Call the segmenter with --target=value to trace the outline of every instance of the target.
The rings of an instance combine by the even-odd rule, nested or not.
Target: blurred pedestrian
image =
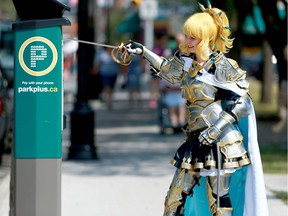
[[[208,0],[207,8],[200,4],[201,12],[194,14],[187,19],[182,27],[185,35],[185,42],[180,45],[178,55],[168,60],[149,50],[141,44],[130,40],[126,45],[129,53],[143,56],[150,64],[158,76],[172,84],[180,84],[183,97],[187,100],[187,125],[183,128],[186,132],[186,137],[184,142],[178,149],[171,163],[177,168],[175,174],[166,197],[164,213],[165,216],[181,216],[187,213],[189,206],[194,206],[189,215],[209,215],[218,216],[222,215],[229,216],[233,215],[262,216],[268,215],[268,210],[261,159],[258,145],[255,115],[252,101],[248,92],[249,85],[246,79],[246,72],[240,69],[236,61],[226,57],[223,53],[228,53],[233,44],[233,39],[230,38],[231,33],[228,19],[224,11],[212,7]],[[203,199],[202,193],[207,194],[208,199]],[[206,185],[206,191],[202,188]]]
[[[162,79],[162,80],[159,81],[160,99],[160,103],[168,110],[168,116],[170,125],[173,129],[173,133],[177,133],[181,132],[181,128],[185,125],[186,119],[186,101],[182,96],[181,92],[180,85],[168,85],[166,81]],[[178,34],[174,37],[170,38],[170,40],[169,47],[164,50],[163,55],[166,59],[173,57],[173,56],[177,51],[178,53],[178,48],[179,44],[184,42],[186,37],[182,34]]]
[[[97,74],[99,74],[101,79],[102,90],[101,95],[102,100],[107,103],[108,108],[112,108],[112,100],[114,87],[117,79],[117,77],[120,72],[120,65],[114,61],[111,55],[112,48],[104,48],[95,53],[96,54],[94,60],[93,70],[92,73],[96,75]]]
[[[157,108],[158,101],[159,97],[159,80],[157,76],[153,74],[152,75],[150,90],[150,95],[149,108],[153,109]],[[165,49],[164,50],[165,45],[164,44],[164,40],[165,38],[163,34],[156,34],[156,38],[154,47],[153,48],[153,52],[160,56],[163,56]]]
[[[129,96],[129,100],[132,105],[133,100],[134,101],[139,101],[141,98],[141,81],[142,73],[144,72],[145,68],[144,62],[140,56],[135,56],[135,57],[131,63],[130,64],[128,69],[127,74],[125,74],[124,82],[122,86],[122,88],[126,89],[128,92]]]
[[[181,128],[185,125],[186,121],[186,105],[185,107],[186,100],[182,98],[181,94],[181,90],[179,85],[170,85],[168,86],[166,81],[164,80],[160,80],[159,87],[161,94],[160,99],[163,104],[164,107],[167,107],[168,113],[169,123],[173,130],[173,133],[177,133],[181,132]]]

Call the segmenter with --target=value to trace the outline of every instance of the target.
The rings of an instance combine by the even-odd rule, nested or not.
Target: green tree
[[[14,6],[12,0],[0,0],[1,4],[0,11],[0,19],[5,20],[10,20],[15,19],[16,15],[16,11]]]

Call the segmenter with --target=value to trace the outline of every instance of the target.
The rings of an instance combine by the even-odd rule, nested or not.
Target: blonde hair
[[[229,21],[226,14],[218,8],[210,8],[210,9],[200,13],[196,13],[189,17],[185,22],[183,26],[183,33],[188,36],[201,40],[196,49],[196,52],[202,59],[207,60],[209,56],[206,56],[205,52],[208,47],[214,51],[220,51],[226,54],[233,46],[233,40],[235,39],[230,39],[231,32],[229,26]],[[187,48],[187,45],[184,41],[179,47],[181,52],[188,54],[190,54]]]

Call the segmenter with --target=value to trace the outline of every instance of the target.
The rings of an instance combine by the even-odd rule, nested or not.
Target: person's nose
[[[185,41],[188,46],[192,44],[192,40],[190,38],[186,38],[186,40]]]

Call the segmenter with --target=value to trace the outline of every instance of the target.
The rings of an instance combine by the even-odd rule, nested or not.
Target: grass
[[[278,92],[278,88],[277,83],[275,80],[271,88],[272,94],[272,99],[271,103],[267,104],[261,103],[261,94],[262,84],[260,81],[252,79],[254,80],[249,80],[250,84],[249,91],[253,100],[256,115],[264,117],[267,119],[272,119],[276,117],[277,113],[278,105],[277,107]],[[261,150],[262,163],[264,172],[269,173],[276,173],[287,174],[287,148],[282,147],[272,145],[274,146],[261,147],[260,152]]]
[[[282,147],[273,145],[275,146],[268,146],[260,147],[261,156],[263,169],[264,173],[281,174],[286,174],[286,176],[288,172],[287,165],[287,147]],[[263,117],[267,119],[274,119],[277,117],[277,113],[278,105],[277,107],[278,91],[278,87],[276,81],[272,86],[272,99],[271,103],[267,104],[261,103],[261,93],[262,85],[260,81],[254,80],[250,80],[250,87],[249,91],[251,96],[252,97],[256,115]],[[271,191],[275,196],[280,199],[288,206],[288,194],[285,188],[284,191]]]
[[[288,193],[285,191],[272,191],[272,192],[277,198],[282,200],[287,206],[288,204]]]
[[[264,173],[281,174],[286,174],[287,176],[287,148],[280,147],[274,146],[271,146],[267,147],[263,147],[260,149],[262,162],[263,169]],[[280,199],[287,205],[288,205],[288,194],[285,188],[284,191],[277,191],[273,190],[272,192],[276,197]]]
[[[286,174],[287,176],[287,148],[280,147],[274,146],[271,146],[267,147],[263,147],[260,149],[262,162],[263,169],[264,173],[281,174]],[[274,196],[280,199],[287,205],[288,205],[288,194],[285,187],[283,191],[279,191],[271,190],[274,195]]]
[[[252,98],[254,106],[255,112],[257,114],[263,116],[261,115],[268,116],[273,116],[277,115],[277,111],[278,107],[277,103],[278,95],[278,86],[276,81],[273,83],[271,91],[272,91],[272,99],[271,103],[261,103],[261,94],[262,84],[260,81],[256,80],[249,80],[250,83],[249,92]]]
[[[280,199],[287,205],[288,205],[288,193],[285,191],[272,191],[272,192],[276,197]]]
[[[272,101],[268,104],[264,104],[260,102],[261,96],[261,92],[262,84],[260,81],[252,79],[254,80],[249,80],[250,84],[249,91],[253,100],[256,115],[263,117],[264,115],[264,119],[274,119],[277,114],[278,104],[277,106],[278,92],[278,88],[277,83],[275,80],[272,86]],[[287,148],[285,148],[273,145],[274,146],[262,147],[260,148],[261,153],[263,168],[264,172],[269,173],[287,173]]]
[[[261,156],[262,160],[262,164],[264,173],[283,174],[287,174],[287,148],[285,148],[277,146],[272,146],[266,147],[266,146],[260,148]]]

